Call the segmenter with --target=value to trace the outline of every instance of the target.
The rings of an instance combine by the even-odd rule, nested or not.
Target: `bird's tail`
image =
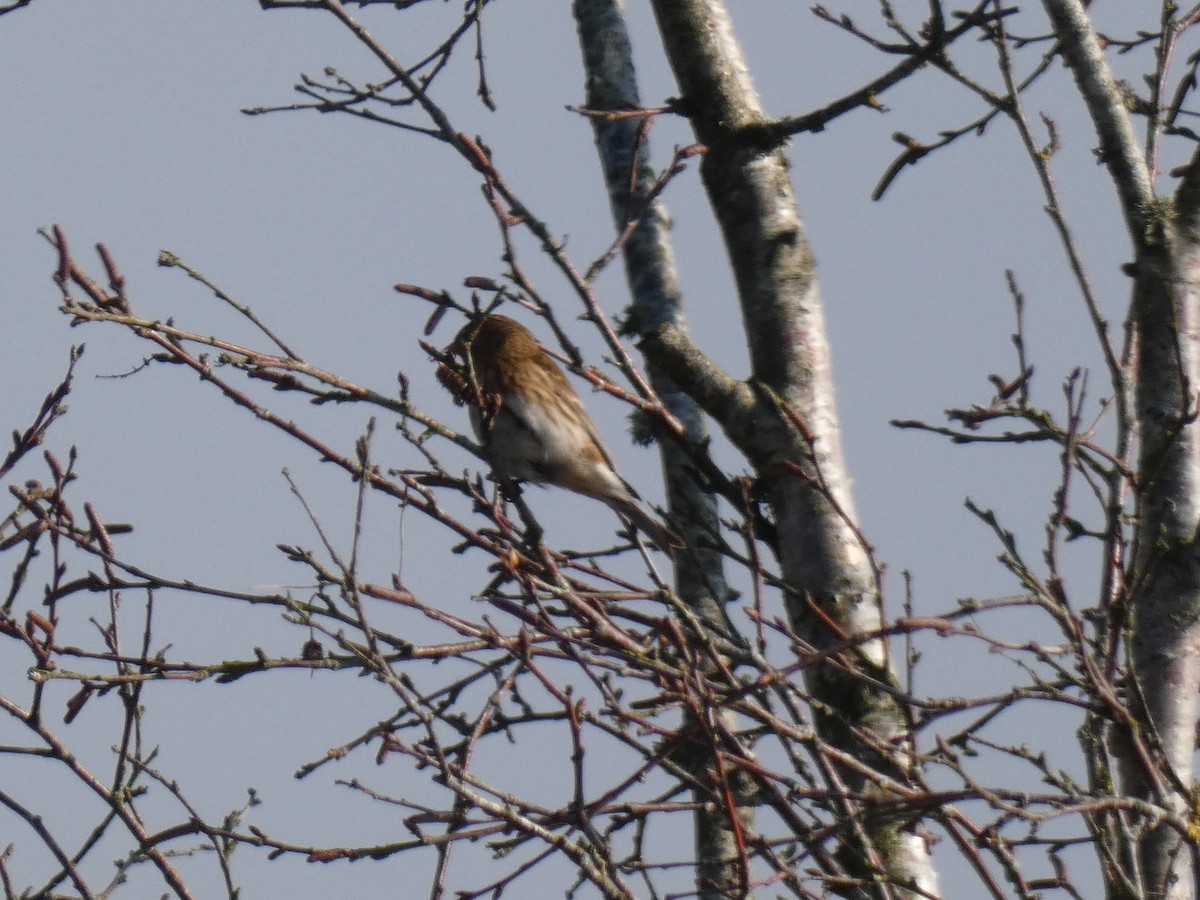
[[[606,499],[607,503],[620,515],[628,520],[639,530],[643,532],[650,542],[673,560],[686,545],[682,537],[677,533],[666,526],[634,500],[616,499]]]

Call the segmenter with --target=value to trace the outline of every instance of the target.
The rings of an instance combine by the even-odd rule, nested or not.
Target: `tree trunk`
[[[645,122],[640,117],[609,120],[591,118],[617,234],[634,218],[642,219],[624,244],[623,255],[633,303],[628,315],[631,329],[642,335],[667,322],[684,329],[685,320],[669,234],[669,216],[661,200],[649,198],[654,179],[650,166],[648,140],[639,134]],[[722,559],[711,539],[719,529],[715,497],[704,492],[693,476],[686,454],[675,444],[664,440],[660,445],[671,523],[685,538],[687,549],[677,560],[674,585],[681,599],[714,633],[732,638],[722,604],[732,596],[724,575]],[[747,777],[739,771],[722,776],[710,758],[686,756],[682,761],[708,789],[695,791],[696,885],[699,900],[749,896],[748,886],[742,883],[744,849],[737,836],[753,829],[753,809]],[[591,110],[628,110],[641,105],[629,38],[621,4],[615,0],[575,0],[574,9],[585,67],[587,107]],[[649,379],[663,404],[683,423],[689,442],[702,447],[708,436],[700,409],[684,392],[652,367]],[[683,731],[701,726],[693,714],[684,719]]]
[[[1118,734],[1114,746],[1122,758],[1123,792],[1190,818],[1196,719],[1196,696],[1200,681],[1200,560],[1197,556],[1197,528],[1200,521],[1200,444],[1196,426],[1200,347],[1197,334],[1200,294],[1200,152],[1195,155],[1172,203],[1155,197],[1153,181],[1121,90],[1107,64],[1082,0],[1043,0],[1066,61],[1071,68],[1100,140],[1100,156],[1113,178],[1136,256],[1136,275],[1130,317],[1137,330],[1136,411],[1140,441],[1137,481],[1136,532],[1128,603],[1132,610],[1129,677],[1130,705],[1137,720],[1136,733]],[[1127,883],[1133,883],[1138,897],[1184,900],[1196,896],[1191,851],[1176,828],[1144,823],[1136,849],[1137,871],[1120,873],[1130,881],[1109,880],[1109,897],[1128,897]],[[1162,128],[1156,117],[1149,128]],[[1145,752],[1132,752],[1139,743]]]
[[[780,567],[790,590],[785,599],[792,629],[817,651],[833,650],[838,663],[806,668],[821,737],[883,775],[869,784],[857,767],[837,772],[847,795],[842,811],[848,825],[841,859],[863,880],[855,895],[873,896],[878,877],[936,895],[938,882],[924,840],[892,818],[878,817],[848,797],[884,793],[883,778],[905,782],[910,761],[901,749],[908,728],[904,711],[888,688],[894,685],[884,641],[877,636],[883,620],[876,571],[857,525],[841,448],[823,315],[814,261],[795,202],[785,157],[777,147],[764,147],[742,130],[766,121],[726,11],[718,0],[655,0],[653,7],[666,51],[681,91],[680,110],[690,117],[698,139],[708,148],[700,170],[733,266],[753,372],[747,384],[728,382],[678,336],[663,328],[650,346],[751,462],[776,522]]]

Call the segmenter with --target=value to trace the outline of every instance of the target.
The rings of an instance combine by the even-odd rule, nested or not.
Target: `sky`
[[[349,541],[354,498],[344,479],[180,370],[135,371],[148,349],[112,328],[68,328],[52,279],[55,257],[36,229],[59,223],[82,263],[99,270],[90,247],[103,241],[123,267],[136,311],[198,331],[258,342],[251,329],[184,274],[155,265],[160,250],[172,251],[254,310],[314,364],[392,395],[399,371],[410,376],[414,400],[465,430],[465,415],[449,405],[418,345],[428,310],[391,290],[398,281],[457,291],[467,276],[498,277],[503,269],[494,225],[462,160],[429,139],[349,118],[298,111],[248,117],[241,109],[295,103],[298,78],[331,67],[360,82],[381,77],[371,58],[330,16],[306,10],[263,11],[252,0],[118,0],[86,4],[38,0],[0,19],[0,247],[0,291],[7,351],[0,356],[0,425],[22,428],[64,370],[71,345],[87,342],[69,412],[49,446],[80,448],[80,491],[110,520],[137,526],[119,545],[131,559],[158,572],[241,589],[279,589],[304,577],[273,548],[281,542],[313,546],[318,540],[280,471],[287,468],[340,547]],[[1095,394],[1104,386],[1086,318],[1013,130],[999,122],[904,171],[880,203],[870,191],[899,149],[893,131],[927,140],[980,114],[974,98],[932,71],[884,96],[889,112],[858,111],[789,149],[798,200],[819,265],[846,451],[861,523],[888,569],[888,609],[898,612],[902,570],[912,572],[917,610],[945,611],[958,599],[1015,593],[990,534],[962,508],[966,496],[998,511],[1035,557],[1057,472],[1053,450],[959,448],[888,425],[892,418],[940,420],[942,409],[987,399],[987,374],[1015,375],[1005,270],[1012,268],[1028,302],[1028,344],[1037,366],[1036,401],[1062,411],[1061,382],[1077,365],[1096,369]],[[384,689],[352,679],[289,676],[226,687],[195,685],[155,705],[150,723],[166,770],[187,771],[213,813],[236,806],[252,783],[265,798],[264,821],[277,825],[320,812],[346,841],[389,833],[377,808],[329,784],[294,783],[292,770],[389,714],[392,702]],[[612,237],[589,126],[565,107],[583,102],[582,74],[568,5],[554,0],[489,5],[484,49],[498,113],[478,104],[470,54],[457,54],[436,93],[461,132],[482,135],[510,183],[581,261],[598,257]],[[855,88],[893,62],[811,15],[806,4],[760,0],[730,3],[765,108],[771,114],[801,114]],[[1094,141],[1064,70],[1057,66],[1026,102],[1056,119],[1063,142],[1055,171],[1106,309],[1120,323],[1128,286],[1119,269],[1130,255],[1106,176],[1090,154]],[[737,377],[747,369],[733,287],[694,165],[667,192],[687,312],[696,342]],[[451,540],[375,499],[364,565],[379,584],[399,571],[406,582],[453,607],[483,583],[480,569],[424,564],[444,557]],[[158,625],[182,659],[242,658],[256,645],[278,654],[293,651],[297,633],[268,615],[246,619],[243,608],[164,600]],[[397,880],[426,878],[428,859],[318,866],[244,856],[238,875],[247,897],[280,896],[280,885],[305,885],[305,896],[393,897]],[[458,15],[457,4],[429,4],[400,14],[387,8],[354,11],[401,59],[417,59]],[[535,508],[568,544],[604,543],[614,526],[606,510],[580,510],[580,499],[538,491]],[[593,396],[589,401],[624,472],[646,496],[660,501],[653,451],[626,445],[620,405]],[[643,101],[651,106],[676,93],[643,4],[630,9]],[[278,406],[347,449],[372,413],[355,407],[315,410],[284,396]],[[939,644],[924,689],[993,665]],[[544,294],[562,296],[563,321],[573,321],[575,300],[529,244],[521,253]],[[650,134],[657,165],[692,139],[683,122],[663,119]],[[615,265],[596,284],[604,309],[616,316],[628,301],[622,271]],[[388,466],[418,464],[381,416],[376,451]],[[1097,0],[1092,9],[1105,28],[1129,27],[1124,3]],[[1096,577],[1086,552],[1070,561],[1082,587]],[[989,72],[990,58],[976,48],[962,60],[971,71]],[[581,325],[574,335],[594,355],[599,347]],[[0,721],[0,745],[17,740]],[[27,464],[20,478],[45,477]]]

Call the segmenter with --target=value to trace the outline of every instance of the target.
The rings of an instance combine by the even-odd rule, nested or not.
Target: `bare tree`
[[[317,548],[280,544],[312,589],[263,593],[190,581],[134,565],[120,550],[121,526],[74,500],[75,460],[44,453],[47,476],[8,484],[15,508],[0,524],[0,550],[13,558],[0,634],[28,675],[0,684],[0,709],[25,735],[0,756],[36,760],[100,804],[84,836],[67,838],[16,793],[0,786],[0,804],[53,862],[44,881],[20,887],[0,854],[5,895],[108,897],[141,872],[181,898],[198,895],[174,859],[205,850],[228,897],[237,895],[236,848],[323,863],[433,854],[429,897],[546,893],[551,882],[604,897],[773,895],[914,898],[948,896],[1032,897],[1047,892],[1117,898],[1195,897],[1195,798],[1197,535],[1195,252],[1198,156],[1178,168],[1174,193],[1159,194],[1163,155],[1198,138],[1187,125],[1200,52],[1172,68],[1200,13],[1163,4],[1159,20],[1128,39],[1098,33],[1082,0],[1043,0],[1047,19],[989,0],[953,10],[934,0],[912,22],[886,2],[868,25],[819,5],[813,23],[865,42],[892,62],[868,83],[809,112],[772,118],[762,110],[727,12],[718,0],[655,0],[654,14],[681,96],[643,106],[619,3],[575,0],[587,100],[615,225],[612,247],[587,265],[573,257],[481,138],[465,134],[437,97],[438,75],[474,51],[480,102],[493,107],[483,54],[484,2],[469,0],[443,42],[416,60],[402,60],[338,0],[260,0],[263,9],[307,8],[352,35],[380,72],[361,85],[331,69],[296,86],[305,99],[285,109],[337,112],[396,128],[399,138],[437,141],[464,164],[498,230],[503,272],[464,272],[462,289],[402,283],[396,291],[427,313],[424,354],[461,403],[490,403],[437,334],[495,308],[540,324],[573,374],[630,406],[638,434],[661,446],[670,522],[687,540],[670,577],[633,531],[605,549],[565,551],[510,485],[488,488],[486,450],[458,430],[466,418],[419,407],[402,372],[399,392],[358,384],[300,356],[298,342],[174,254],[158,261],[200,282],[261,335],[257,346],[142,313],[111,253],[98,244],[98,267],[73,253],[62,228],[48,230],[64,312],[74,324],[106,323],[148,343],[144,367],[181,366],[235,405],[342,471],[357,495],[354,534],[342,548],[295,488],[315,530]],[[926,70],[963,88],[979,107],[969,121],[948,123],[933,142],[897,133],[900,153],[875,186],[879,199],[915,163],[1004,121],[1019,135],[1104,359],[1106,382],[1069,364],[1063,372],[1060,413],[1037,403],[1018,276],[1007,275],[1016,316],[1013,371],[991,376],[992,396],[948,411],[948,423],[895,422],[961,443],[1056,446],[1059,472],[1039,562],[1024,555],[1010,525],[982,506],[968,507],[995,535],[1018,592],[933,613],[885,616],[881,571],[858,519],[843,454],[814,256],[795,202],[784,149],[799,134],[834,140],[840,117],[882,107],[887,91]],[[198,807],[186,772],[162,772],[142,732],[147,683],[167,681],[180,704],[195,680],[227,684],[293,670],[307,674],[359,671],[387,690],[392,713],[296,773],[307,778],[346,758],[367,763],[348,789],[402,816],[404,832],[342,844],[312,821],[284,833],[252,823],[257,797],[217,818]],[[1110,326],[1053,178],[1059,130],[1051,117],[1030,120],[1026,92],[1067,64],[1116,190],[1133,253],[1129,318],[1123,331]],[[744,379],[721,370],[688,335],[664,206],[677,176],[696,161],[728,253],[751,362]],[[456,566],[481,578],[469,616],[360,561],[370,497],[382,495],[458,541]],[[296,653],[195,662],[174,654],[154,615],[162,594],[213,597],[275,613],[297,629]],[[977,696],[921,695],[912,685],[921,647],[949,639],[1010,662],[1011,680]],[[114,698],[119,737],[104,777],[49,722]],[[15,439],[0,475],[18,471],[63,412],[70,374]],[[648,162],[652,123],[662,116],[685,116],[696,137],[659,173]],[[1074,597],[1063,574],[1063,545],[1072,540],[1094,548],[1096,594]],[[594,295],[594,278],[621,256],[633,301],[613,319]],[[321,437],[324,408],[364,404],[375,418],[356,440]],[[576,308],[599,335],[614,365],[589,366],[564,313]],[[521,791],[504,761],[510,744],[545,766],[547,790]],[[522,256],[529,236],[573,301],[550,300]],[[384,418],[409,447],[406,467],[386,469],[374,447]],[[109,614],[80,645],[78,597],[106,596]],[[704,423],[717,424],[750,474],[739,475],[712,455]],[[1113,55],[1146,59],[1146,94],[1112,75]],[[1023,734],[1020,715],[1049,705],[1057,733]],[[1079,776],[1047,759],[1074,728]],[[957,57],[984,48],[990,53],[987,79],[968,73]],[[696,846],[685,853],[661,831],[686,818]],[[571,747],[566,760],[537,752],[549,730]],[[1012,638],[994,623],[1016,610],[1027,636]],[[312,401],[307,419],[279,406],[291,395]],[[64,681],[75,690],[62,710],[47,698]],[[386,789],[370,784],[370,765],[395,772]],[[113,842],[124,847],[114,870],[98,861]],[[465,474],[454,467],[461,453],[478,459]],[[649,376],[621,338],[635,338]],[[359,0],[364,7],[419,4]]]

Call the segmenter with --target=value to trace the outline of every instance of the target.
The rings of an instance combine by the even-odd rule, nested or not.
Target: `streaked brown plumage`
[[[603,502],[646,534],[652,543],[672,557],[684,546],[681,538],[644,509],[632,488],[618,475],[593,421],[561,368],[547,355],[531,332],[513,319],[493,314],[464,326],[453,346],[461,355],[469,354],[470,368],[477,383],[466,390],[472,424],[497,477],[560,486]]]

